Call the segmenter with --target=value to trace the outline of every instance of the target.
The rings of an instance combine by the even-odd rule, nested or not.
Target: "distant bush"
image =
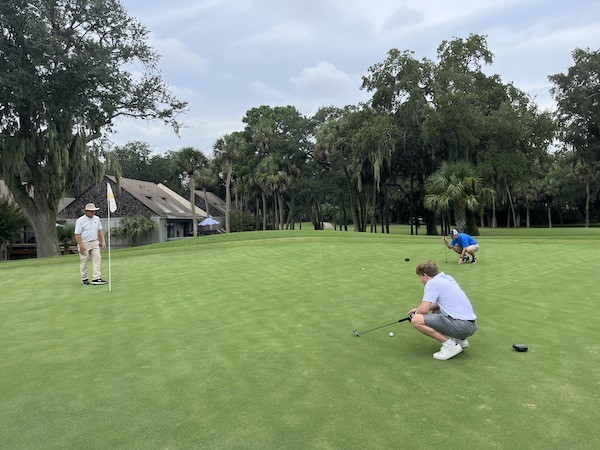
[[[0,198],[0,245],[6,243],[10,243],[17,239],[27,223],[27,219],[22,212],[19,206],[7,198]]]
[[[230,232],[236,232],[251,231],[255,230],[255,215],[247,211],[240,212],[236,211],[230,211]]]
[[[137,246],[138,240],[151,232],[156,228],[156,223],[147,216],[133,216],[124,218],[120,223],[120,226],[110,231],[113,237],[129,236],[131,247]]]

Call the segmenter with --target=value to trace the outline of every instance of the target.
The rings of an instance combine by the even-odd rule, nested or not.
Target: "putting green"
[[[478,264],[457,264],[451,252],[447,265],[440,237],[408,236],[404,227],[389,235],[331,231],[272,231],[205,237],[112,252],[112,286],[80,286],[77,256],[0,263],[0,385],[2,392],[0,448],[388,448],[392,447],[429,448],[440,446],[483,448],[589,448],[600,427],[596,418],[599,405],[597,368],[600,362],[600,330],[594,325],[600,229],[482,230]],[[479,318],[480,330],[470,339],[471,347],[447,362],[431,358],[440,345],[417,332],[406,321],[357,337],[352,333],[400,319],[421,300],[422,288],[413,268],[424,259],[436,259],[441,269],[455,277],[470,297]],[[527,343],[529,351],[519,354],[511,346],[516,343]],[[103,277],[108,278],[108,260],[104,252]]]

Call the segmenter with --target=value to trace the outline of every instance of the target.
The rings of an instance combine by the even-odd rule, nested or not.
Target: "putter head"
[[[358,330],[353,330],[354,335],[358,337],[360,336],[360,332],[356,331]]]

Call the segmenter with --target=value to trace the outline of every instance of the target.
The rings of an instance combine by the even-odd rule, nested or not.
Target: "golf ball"
[[[394,335],[393,331],[392,333],[391,331],[389,334],[390,337],[393,337]]]
[[[362,270],[366,270],[365,269],[363,266]]]

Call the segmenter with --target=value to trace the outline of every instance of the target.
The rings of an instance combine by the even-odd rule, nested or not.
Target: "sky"
[[[548,75],[566,72],[573,62],[571,54],[575,48],[600,49],[600,0],[247,0],[120,0],[129,14],[148,28],[150,45],[162,56],[158,68],[172,93],[189,103],[188,110],[179,118],[184,125],[178,136],[172,128],[159,122],[125,119],[116,122],[115,132],[108,137],[115,146],[122,146],[131,141],[147,142],[154,155],[191,146],[211,156],[215,141],[224,135],[244,128],[243,117],[249,109],[263,105],[276,106],[292,105],[303,115],[311,117],[320,107],[354,105],[369,100],[370,94],[360,88],[363,76],[367,75],[369,67],[385,60],[390,49],[414,51],[414,58],[436,60],[436,51],[442,41],[479,34],[487,36],[488,49],[494,54],[494,63],[483,70],[489,75],[498,74],[504,83],[511,83],[534,97],[541,109],[554,109]]]

